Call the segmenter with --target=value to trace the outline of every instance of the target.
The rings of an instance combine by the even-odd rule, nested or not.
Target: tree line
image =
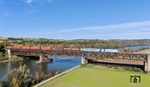
[[[92,38],[92,40],[88,39],[85,39],[81,40],[83,39],[73,40],[59,40],[43,39],[44,38],[37,39],[17,38],[18,39],[12,38],[8,38],[8,41],[12,43],[10,44],[14,44],[29,45],[29,46],[36,45],[44,46],[57,47],[70,47],[85,48],[116,48],[132,46],[139,46],[150,45],[150,41],[149,39],[133,40],[121,40],[117,39],[111,40],[101,40],[97,39],[93,40]]]

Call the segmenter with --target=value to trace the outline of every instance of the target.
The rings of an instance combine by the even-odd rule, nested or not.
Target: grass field
[[[40,87],[150,87],[150,75],[145,74],[141,73],[131,72],[127,71],[123,71],[107,68],[104,67],[99,65],[86,65],[74,70],[51,81],[50,81]],[[130,83],[130,75],[140,75],[141,77],[141,83]]]

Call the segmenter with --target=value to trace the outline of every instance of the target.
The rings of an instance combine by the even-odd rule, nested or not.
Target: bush
[[[20,67],[21,68],[12,70],[7,74],[5,75],[4,80],[7,84],[6,83],[5,87],[25,87],[27,84],[28,79],[31,78],[30,72],[29,71],[25,65],[24,66],[20,66]]]
[[[4,81],[2,87],[30,87],[42,81],[51,77],[55,75],[55,74],[50,73],[46,75],[43,73],[41,73],[37,72],[35,76],[35,78],[32,78],[30,73],[26,66],[24,65],[25,66],[20,66],[20,68],[12,70],[7,74],[4,76]]]
[[[2,60],[6,60],[9,59],[5,57],[5,53],[1,52],[0,53],[0,61]]]

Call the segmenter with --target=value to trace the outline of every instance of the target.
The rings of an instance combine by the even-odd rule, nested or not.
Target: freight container
[[[30,49],[30,46],[22,46],[22,49]]]
[[[72,48],[72,50],[76,51],[80,51],[80,48]]]
[[[51,50],[51,47],[41,47],[42,50]]]
[[[21,49],[23,47],[19,45],[15,45],[14,44],[13,49]]]
[[[8,46],[5,48],[9,49],[14,48],[12,46]]]
[[[72,50],[72,48],[64,48],[64,50]]]
[[[100,52],[100,49],[96,48],[81,48],[81,51],[85,51],[96,52]]]
[[[52,48],[52,50],[63,50],[63,48]]]
[[[32,45],[31,50],[40,50],[40,46],[33,46]]]
[[[116,49],[105,49],[105,52],[118,52],[118,50]]]

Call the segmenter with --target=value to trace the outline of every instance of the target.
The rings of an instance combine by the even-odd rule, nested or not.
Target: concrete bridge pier
[[[10,60],[12,57],[11,50],[9,49],[7,49],[8,57]]]
[[[82,57],[81,60],[81,64],[83,65],[88,64],[88,59],[84,57]]]
[[[41,63],[48,62],[53,62],[51,61],[53,60],[49,61],[48,58],[42,55],[39,56],[39,61],[37,61],[37,63]]]
[[[150,72],[150,54],[148,54],[144,64],[145,72],[149,74]]]
[[[44,56],[42,55],[39,56],[39,61],[40,63],[44,62]]]

